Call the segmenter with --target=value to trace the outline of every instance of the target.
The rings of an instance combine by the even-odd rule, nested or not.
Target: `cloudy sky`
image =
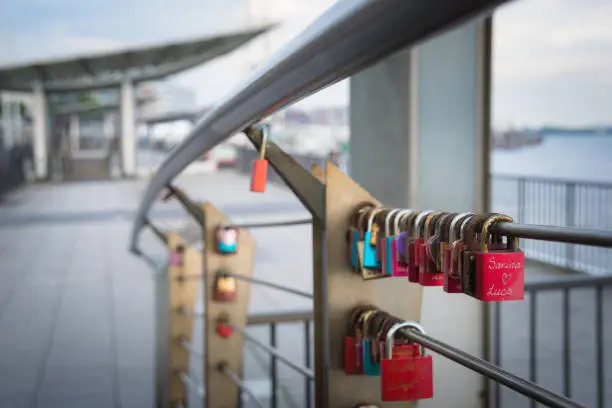
[[[148,44],[229,31],[270,20],[285,22],[274,34],[258,41],[248,48],[176,77],[175,81],[194,90],[201,105],[212,103],[229,91],[252,66],[291,38],[331,4],[332,0],[93,0],[1,0],[0,5],[0,63],[11,63]],[[496,13],[495,26],[494,80],[494,121],[496,125],[539,125],[547,123],[576,125],[612,122],[612,30],[608,25],[612,18],[612,3],[608,0],[521,0],[502,8]],[[304,105],[334,105],[347,103],[347,83],[341,83],[304,101]]]

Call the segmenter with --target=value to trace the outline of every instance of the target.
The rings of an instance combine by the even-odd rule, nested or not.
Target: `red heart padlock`
[[[399,330],[405,328],[412,328],[424,333],[422,326],[413,322],[401,322],[394,325],[387,334],[385,358],[381,359],[381,399],[384,401],[408,401],[433,398],[433,362],[431,356],[424,355],[424,349],[419,355],[411,357],[407,356],[395,357],[393,351],[395,333]]]
[[[216,331],[218,335],[225,338],[230,338],[233,333],[233,329],[231,325],[227,323],[226,323],[221,322],[217,323]]]
[[[469,294],[484,302],[497,301],[524,300],[524,254],[519,248],[518,238],[508,239],[512,246],[503,250],[490,250],[487,245],[490,228],[496,223],[503,222],[512,222],[512,218],[502,214],[492,214],[484,220],[469,227],[470,230],[482,225],[480,236],[479,250],[472,249],[476,243],[472,240],[475,231],[470,231],[468,238],[465,242],[469,245],[468,250],[464,252],[464,258],[462,274],[462,284],[464,293]]]

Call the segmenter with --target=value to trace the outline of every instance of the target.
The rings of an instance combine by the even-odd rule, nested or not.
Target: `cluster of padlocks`
[[[409,341],[402,332],[403,329],[413,329],[425,334],[424,329],[419,323],[403,321],[373,306],[361,306],[353,310],[349,320],[348,334],[345,338],[344,371],[348,375],[380,376],[381,392],[381,400],[386,401],[408,401],[433,398],[433,365],[432,356],[425,354],[425,349],[417,344]]]
[[[238,242],[239,230],[235,225],[229,224],[222,224],[217,227],[215,233],[215,243],[216,251],[219,255],[230,256],[236,254],[238,249]],[[219,302],[234,302],[237,298],[237,290],[236,279],[227,272],[222,270],[216,273],[213,296],[213,300]]]
[[[357,209],[352,215],[349,235],[350,261],[354,270],[365,279],[400,277],[423,286],[442,286],[445,292],[466,294],[482,301],[499,301],[520,300],[524,299],[524,254],[519,248],[518,239],[492,234],[491,227],[497,223],[514,221],[509,216],[493,213],[481,214],[434,211],[421,211],[409,209],[389,209],[366,204]]]

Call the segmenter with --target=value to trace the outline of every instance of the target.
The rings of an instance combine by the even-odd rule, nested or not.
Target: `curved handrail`
[[[138,236],[148,212],[159,193],[190,163],[233,134],[262,119],[277,110],[306,97],[363,69],[406,47],[475,16],[484,13],[510,0],[455,0],[442,2],[427,0],[341,0],[336,3],[297,37],[274,55],[267,64],[258,69],[238,88],[199,121],[183,143],[177,147],[163,163],[149,185],[139,206],[131,237],[131,251],[137,253]]]

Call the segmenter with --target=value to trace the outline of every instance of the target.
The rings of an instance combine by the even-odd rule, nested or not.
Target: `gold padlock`
[[[215,287],[213,299],[220,302],[226,302],[235,301],[237,297],[237,290],[236,279],[225,272],[218,272],[215,282]]]

